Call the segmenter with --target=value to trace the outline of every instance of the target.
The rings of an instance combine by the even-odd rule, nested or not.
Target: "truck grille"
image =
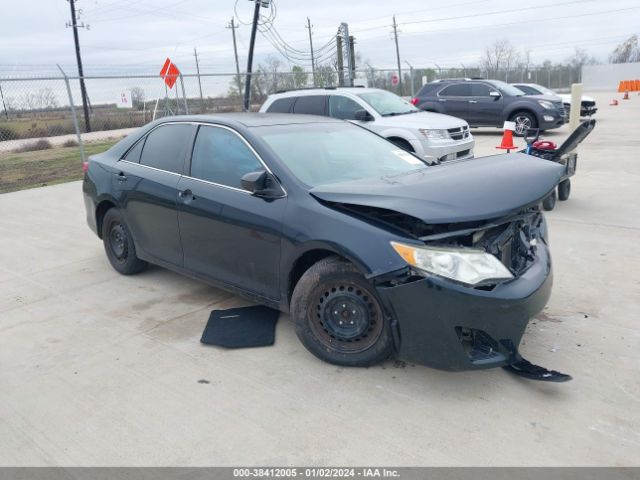
[[[465,139],[469,137],[469,127],[465,125],[466,126],[460,127],[447,129],[448,132],[450,137],[454,140],[461,140]]]
[[[582,100],[581,105],[583,107],[594,107],[595,105],[595,101],[585,101],[587,100],[583,101]]]

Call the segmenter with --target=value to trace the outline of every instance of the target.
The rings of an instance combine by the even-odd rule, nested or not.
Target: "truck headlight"
[[[420,133],[421,133],[426,137],[430,139],[440,139],[438,140],[450,139],[449,132],[445,129],[419,129]]]
[[[538,102],[544,109],[551,110],[555,109],[555,108],[552,102],[544,100],[538,100]]]
[[[500,280],[513,278],[511,272],[494,256],[481,250],[460,248],[424,247],[404,244],[392,241],[391,245],[398,254],[410,265],[419,270],[470,285],[476,285],[486,280]]]

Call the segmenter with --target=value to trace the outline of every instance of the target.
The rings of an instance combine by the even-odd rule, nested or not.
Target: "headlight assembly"
[[[555,108],[552,102],[544,100],[538,100],[538,102],[544,109],[551,110],[555,109]]]
[[[424,247],[405,244],[391,241],[391,245],[398,254],[410,265],[418,270],[454,280],[469,285],[476,285],[487,280],[501,280],[514,278],[511,273],[496,257],[481,250],[460,248]]]
[[[419,129],[420,133],[421,133],[426,137],[430,139],[440,139],[438,140],[450,139],[449,132],[445,129]]]

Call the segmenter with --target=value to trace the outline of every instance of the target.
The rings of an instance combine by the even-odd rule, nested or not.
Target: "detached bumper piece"
[[[572,380],[572,376],[553,370],[548,370],[543,367],[535,365],[524,359],[522,359],[509,365],[502,366],[504,369],[518,376],[532,380],[558,383],[565,382]]]

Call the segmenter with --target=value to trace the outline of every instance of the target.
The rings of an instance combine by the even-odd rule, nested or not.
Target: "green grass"
[[[51,149],[20,153],[11,153],[0,156],[0,193],[4,193],[83,179],[82,165],[78,147],[55,147]],[[85,144],[85,152],[87,156],[103,152],[110,148],[117,141],[113,141]]]

